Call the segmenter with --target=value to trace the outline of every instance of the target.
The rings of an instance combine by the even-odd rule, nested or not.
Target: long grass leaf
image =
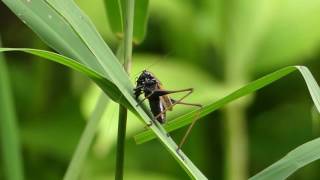
[[[119,97],[122,96],[121,93],[115,85],[101,74],[76,61],[72,59],[59,54],[43,50],[24,48],[0,48],[0,52],[7,51],[16,51],[23,52],[35,55],[54,62],[64,65],[68,67],[84,74],[90,78],[94,81],[106,92],[109,97],[115,101],[119,100]],[[130,107],[127,103],[123,102],[125,104]]]

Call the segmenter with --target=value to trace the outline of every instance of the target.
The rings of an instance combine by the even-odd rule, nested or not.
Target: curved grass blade
[[[149,0],[139,0],[135,2],[134,19],[133,41],[136,44],[140,44],[143,40],[145,36],[146,32],[146,28],[148,13],[148,8]],[[123,38],[123,0],[104,0],[109,23],[110,26],[113,33],[119,38]]]
[[[23,52],[38,56],[52,61],[66,66],[84,74],[93,80],[111,99],[117,102],[119,102],[120,97],[122,96],[121,93],[117,87],[110,81],[102,75],[70,58],[63,56],[59,54],[48,51],[35,49],[25,48],[0,48],[0,52],[9,51],[14,51]],[[124,104],[128,108],[132,109],[131,105],[126,101],[123,98],[120,103]]]
[[[107,81],[99,79],[94,81],[109,95],[118,89],[129,104],[123,104],[126,106],[132,106],[131,110],[137,113],[145,123],[149,123],[151,120],[151,113],[145,110],[141,107],[136,107],[136,101],[132,93],[133,86],[126,73],[111,50],[106,44],[89,19],[79,8],[73,1],[53,0],[31,1],[9,0],[4,0],[2,1],[30,26],[42,39],[59,52],[69,55],[80,61],[83,64],[97,73],[101,74]],[[177,145],[171,138],[167,137],[167,134],[160,124],[156,124],[150,127],[158,137],[160,141],[188,174],[190,177],[198,179],[207,179],[188,158],[181,151],[179,155],[176,151]],[[57,29],[64,30],[64,27],[68,29],[71,35],[77,37],[76,41],[74,42],[64,37],[63,33],[57,33]],[[85,47],[84,49],[86,54],[83,56],[89,56],[92,58],[85,58],[80,54],[79,50],[73,49],[71,45],[76,42],[80,43]],[[55,38],[60,39],[57,42],[59,46],[54,45]],[[51,24],[53,19],[58,21],[52,24]],[[47,16],[50,19],[42,19]],[[64,43],[68,45],[66,47]],[[108,88],[114,88],[109,90]]]
[[[314,161],[320,159],[320,138],[317,138],[302,145],[291,151],[285,156],[281,159],[267,168],[261,172],[250,178],[250,180],[259,180],[280,179],[285,179],[302,167],[313,162]]]
[[[119,97],[119,90],[114,84],[104,77],[98,73],[71,59],[55,53],[42,50],[30,49],[24,48],[0,48],[0,52],[5,51],[18,51],[33,54],[61,64],[85,74],[86,75],[95,81],[104,92],[111,95],[110,98],[112,97],[114,98]],[[196,167],[192,162],[183,152],[177,153],[176,150],[178,146],[176,144],[170,137],[167,137],[167,134],[160,124],[156,122],[156,125],[150,127],[168,150],[182,167],[188,174],[191,178],[196,179],[207,179]],[[125,101],[125,103],[130,109],[130,110],[145,116],[143,120],[146,122],[152,121],[151,120],[148,115],[144,112],[141,107],[135,107],[136,102],[132,96],[134,103],[127,104],[130,102]]]
[[[303,66],[290,66],[281,69],[252,82],[245,86],[239,89],[219,100],[211,104],[204,106],[202,110],[200,110],[200,118],[205,116],[231,102],[243,96],[247,95],[256,91],[291,73],[297,70],[299,70],[303,77],[307,85],[312,98],[315,105],[319,112],[320,109],[320,92],[319,87],[316,82],[309,70]],[[195,116],[199,110],[197,110],[183,115],[169,122],[165,125],[165,129],[169,132],[190,124]],[[146,142],[154,138],[153,132],[149,130],[141,133],[135,136],[136,143],[139,144]]]
[[[21,151],[19,135],[19,131],[17,123],[17,120],[15,112],[14,103],[12,97],[8,72],[5,60],[0,52],[0,138],[2,157],[3,162],[2,163],[4,171],[3,172],[6,179],[11,180],[23,180],[24,178],[22,157],[21,156]]]

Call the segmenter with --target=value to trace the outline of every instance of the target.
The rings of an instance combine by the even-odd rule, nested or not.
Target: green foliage
[[[171,62],[155,71],[165,86],[172,89],[196,86],[195,92],[190,99],[194,102],[207,104],[201,112],[202,123],[209,123],[200,130],[195,129],[191,139],[198,144],[183,147],[194,161],[187,159],[184,163],[175,152],[175,143],[165,136],[166,132],[159,124],[148,131],[136,136],[136,140],[141,143],[157,136],[179,162],[193,178],[202,175],[192,163],[199,164],[208,178],[221,179],[221,164],[229,164],[216,158],[228,153],[221,153],[216,144],[227,144],[225,139],[220,142],[220,128],[213,127],[211,119],[220,119],[220,116],[211,117],[213,112],[243,96],[254,93],[259,89],[293,72],[298,68],[304,78],[316,107],[319,112],[319,88],[310,72],[302,66],[289,66],[298,63],[308,63],[308,67],[316,69],[319,63],[313,60],[318,59],[316,52],[319,41],[319,17],[320,3],[316,1],[295,0],[291,1],[264,0],[226,1],[217,0],[185,1],[155,0],[150,2],[150,10],[152,19],[150,36],[139,51],[145,59],[137,72],[153,63],[153,57],[144,54],[149,51],[177,57],[177,59],[167,58],[176,62],[176,66]],[[136,108],[132,93],[132,84],[108,46],[104,42],[89,20],[72,1],[52,0],[41,1],[31,0],[20,1],[16,0],[1,0],[27,25],[52,48],[63,55],[32,49],[1,49],[1,51],[17,50],[27,52],[62,64],[80,72],[90,78],[114,101],[119,102],[132,110],[143,123],[148,122],[150,112],[143,108]],[[291,76],[282,83],[286,87],[273,93],[277,86],[269,86],[262,92],[258,92],[258,99],[252,97],[239,112],[245,114],[250,104],[250,113],[247,114],[249,130],[257,124],[266,122],[254,121],[257,114],[264,114],[264,110],[274,113],[274,117],[280,117],[282,111],[276,111],[267,107],[276,103],[280,110],[289,101],[294,104],[306,99],[303,90],[291,90],[301,86]],[[318,159],[318,138],[300,146],[262,172],[253,177],[253,179],[275,179],[287,177],[302,167]],[[250,148],[260,147],[259,156],[254,156],[254,165],[249,168],[250,172],[256,172],[280,157],[275,155],[269,156],[270,149],[280,154],[289,150],[307,140],[302,137],[291,136],[285,144],[276,148],[260,139],[253,141]],[[136,4],[135,25],[134,41],[140,43],[145,37],[148,1],[138,0]],[[106,0],[107,13],[111,29],[118,36],[122,36],[122,8],[118,4],[121,0]],[[187,108],[175,107],[175,111],[167,114],[174,119],[164,127],[169,131],[176,130],[190,123],[197,111],[187,112]],[[159,148],[150,142],[146,150],[152,159],[157,159],[159,166],[153,168],[158,172],[165,171],[178,176],[174,164],[164,157],[158,158],[153,154],[162,152]],[[53,137],[54,133],[64,128],[55,128],[49,123],[45,123],[36,131],[31,128],[23,139],[28,149],[36,150],[36,134],[42,129],[48,129],[51,139],[64,140],[61,135]],[[137,155],[133,152],[131,157],[135,168],[129,167],[128,177],[140,177],[150,166],[147,154]],[[95,158],[89,157],[83,175],[89,179],[99,171],[95,178],[110,177]],[[78,147],[74,157],[82,162],[94,134],[94,129],[91,125],[90,131],[85,137],[85,146]],[[29,77],[19,74],[21,70],[15,70],[23,80],[19,79],[17,96],[26,96],[25,89],[29,81],[24,80]],[[296,178],[312,179],[312,173],[316,173],[318,168],[308,171],[298,171]],[[257,76],[282,66],[288,66],[250,83]],[[284,132],[284,127],[278,124],[272,124],[272,129],[267,133]],[[54,155],[73,152],[64,146],[55,152],[49,151]],[[51,144],[49,140],[39,142],[49,150],[58,143]],[[98,11],[96,4],[86,3],[86,9]],[[314,112],[314,130],[318,129],[318,112]],[[92,16],[99,27],[105,27],[105,21],[98,21],[98,17]],[[111,148],[107,162],[113,162],[113,148]],[[79,174],[81,162],[75,168],[71,173]],[[285,129],[298,130],[288,122]],[[109,108],[106,120],[114,119]],[[297,119],[308,118],[307,114],[302,113]],[[227,129],[225,136],[230,137],[232,129]],[[232,90],[242,86],[243,88],[224,96]],[[140,124],[129,130],[132,135]],[[99,118],[89,122],[86,128],[92,123],[97,123]],[[303,108],[308,110],[308,104],[304,103]],[[16,41],[20,36],[10,36]],[[195,65],[184,68],[186,63]],[[77,130],[68,126],[68,131]],[[26,35],[23,40],[31,40]],[[109,131],[101,126],[101,131]],[[192,71],[199,68],[202,72]],[[183,74],[183,76],[174,76],[174,74]],[[23,112],[27,111],[25,107],[21,108]],[[308,122],[302,121],[306,127]],[[131,147],[130,153],[136,149]],[[219,97],[225,97],[214,102]],[[206,77],[198,74],[205,73]],[[197,93],[199,91],[211,93]],[[249,136],[256,137],[256,133]],[[214,162],[207,160],[213,158]],[[159,165],[166,164],[164,168]],[[222,112],[224,117],[227,112]],[[314,71],[316,78],[318,73]],[[304,132],[309,130],[305,127]],[[154,177],[165,177],[154,175]]]

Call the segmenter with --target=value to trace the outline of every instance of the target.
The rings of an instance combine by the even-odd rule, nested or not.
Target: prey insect
[[[142,94],[144,93],[144,98],[138,102],[137,106],[141,105],[142,102],[147,99],[149,100],[149,105],[152,113],[154,117],[153,121],[157,121],[163,125],[166,121],[166,112],[171,111],[173,107],[177,104],[187,105],[202,108],[202,104],[186,103],[182,101],[193,92],[193,88],[190,88],[178,90],[165,90],[160,82],[151,72],[144,70],[137,79],[136,84],[137,82],[134,92],[136,99]],[[190,132],[196,121],[199,117],[195,117],[195,118],[189,127],[187,131],[179,144],[178,149],[176,150],[180,150]],[[184,96],[177,100],[172,99],[168,94],[178,93],[180,92],[188,92]],[[154,123],[152,122],[147,126],[150,126]]]

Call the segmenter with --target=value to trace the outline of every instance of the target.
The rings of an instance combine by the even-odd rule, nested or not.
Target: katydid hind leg
[[[190,88],[181,90],[173,91],[166,91],[171,93],[167,93],[169,94],[181,92],[189,92],[186,94],[178,100],[173,103],[168,107],[167,107],[161,112],[157,115],[154,117],[157,118],[167,111],[171,108],[173,107],[187,97],[193,92],[193,88]]]
[[[186,132],[181,140],[179,144],[178,149],[181,149],[182,145],[184,144],[192,129],[197,121],[200,117],[200,113],[202,108],[202,106],[200,106],[198,111],[196,115],[195,115],[193,120],[192,121],[192,122],[188,128]]]

